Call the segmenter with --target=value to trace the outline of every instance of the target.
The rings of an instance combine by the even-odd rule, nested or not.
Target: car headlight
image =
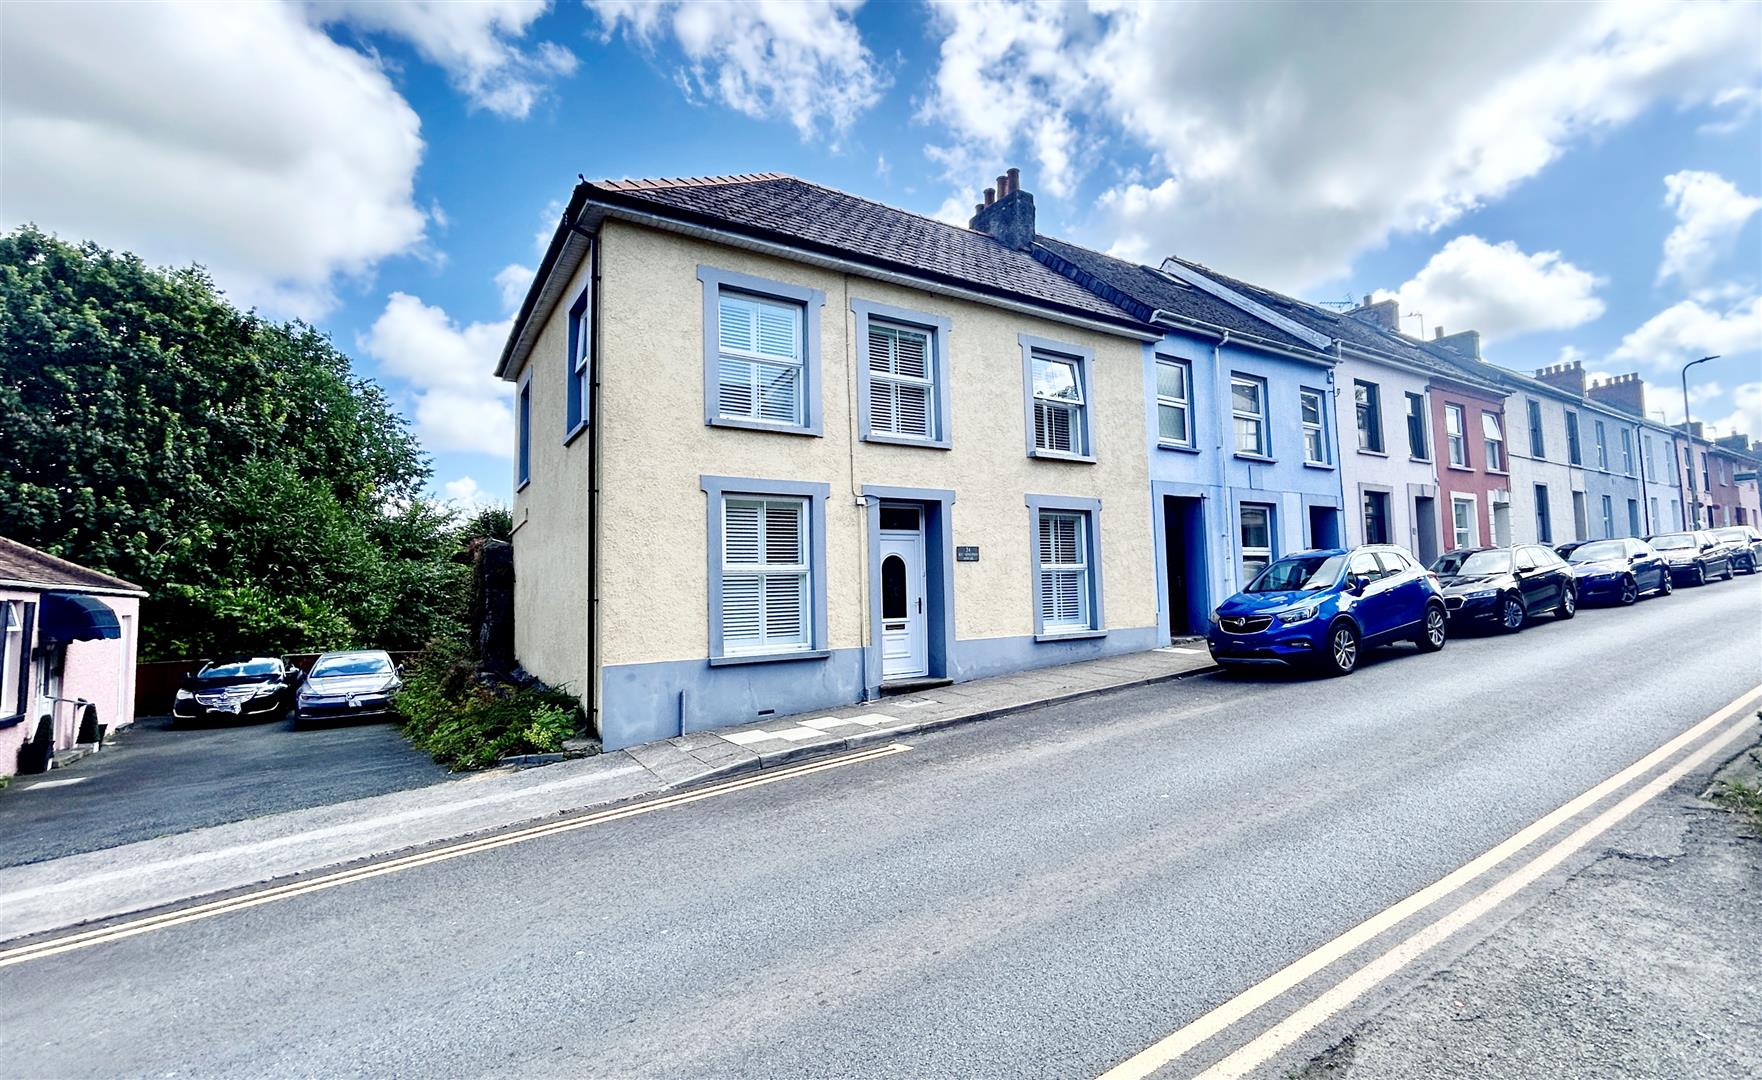
[[[1491,589],[1484,589],[1463,594],[1465,599],[1483,599],[1492,597],[1496,595],[1497,590]]]
[[[1214,610],[1209,613],[1209,619],[1212,624],[1216,625],[1221,623],[1220,617],[1217,611]]]
[[[175,700],[181,701],[185,701],[193,699],[195,695],[190,689],[180,689],[176,691]]]
[[[1308,620],[1313,618],[1318,614],[1319,605],[1314,604],[1285,611],[1278,613],[1276,617],[1281,624],[1289,625]]]

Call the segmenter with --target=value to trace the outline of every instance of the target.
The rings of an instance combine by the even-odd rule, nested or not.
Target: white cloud
[[[835,141],[859,115],[877,102],[892,80],[864,44],[853,17],[862,0],[826,0],[816,3],[791,3],[775,0],[752,3],[724,3],[713,0],[583,0],[584,6],[600,20],[606,40],[621,32],[649,49],[670,36],[687,62],[675,72],[675,81],[689,98],[716,101],[754,118],[785,117],[805,140],[827,127]]]
[[[1564,260],[1558,252],[1524,253],[1512,241],[1492,244],[1475,235],[1462,235],[1445,244],[1412,279],[1393,292],[1379,291],[1376,299],[1396,298],[1402,312],[1424,314],[1427,326],[1444,328],[1448,332],[1477,329],[1488,342],[1532,331],[1570,329],[1601,317],[1606,306],[1595,294],[1604,280]]]
[[[473,106],[514,118],[525,118],[553,79],[575,72],[577,57],[557,44],[543,41],[528,51],[514,44],[550,6],[550,0],[404,0],[394,3],[377,0],[310,0],[305,4],[313,21],[327,25],[342,24],[363,32],[390,34],[407,40],[424,59],[441,67]]]
[[[394,291],[374,325],[357,339],[358,347],[378,362],[380,375],[402,382],[413,398],[415,430],[429,452],[461,451],[478,452],[506,458],[513,453],[512,387],[492,374],[512,320],[458,326],[442,308],[424,304],[418,297]]]
[[[519,308],[535,275],[535,268],[516,263],[507,265],[495,275],[494,281],[499,290],[503,309],[512,312]]]
[[[1753,440],[1762,439],[1762,382],[1749,382],[1736,387],[1732,392],[1733,411],[1722,419],[1713,421],[1712,425],[1723,435],[1742,431]]]
[[[1647,403],[1649,409],[1654,412],[1662,412],[1664,422],[1671,425],[1680,424],[1684,419],[1680,384],[1671,379],[1665,379],[1649,388]],[[1696,416],[1704,420],[1708,405],[1722,399],[1727,391],[1719,382],[1691,382],[1688,388],[1690,404]]]
[[[935,83],[922,113],[993,167],[1018,146],[1033,150],[1045,177],[1029,177],[1024,186],[1056,193],[1069,184],[1083,148],[1105,140],[1118,158],[1121,142],[1144,151],[1144,180],[1120,182],[1102,194],[1096,232],[1115,241],[1116,253],[1152,261],[1176,251],[1291,291],[1343,274],[1353,257],[1400,232],[1437,229],[1531,177],[1575,142],[1624,124],[1655,103],[1706,104],[1762,71],[1755,41],[1755,8],[1744,4],[1522,5],[1153,4],[1145,2],[1083,5],[999,2],[939,6],[933,23],[943,36]],[[970,205],[987,175],[963,174],[957,204]]]
[[[70,3],[7,5],[0,52],[0,227],[32,221],[65,237],[131,250],[156,263],[204,262],[237,301],[314,319],[332,306],[335,275],[364,275],[382,258],[415,250],[424,242],[425,214],[413,203],[413,176],[424,152],[417,117],[373,60],[328,38],[289,7],[271,4],[128,4],[97,7]]]
[[[1753,296],[1724,310],[1706,307],[1694,300],[1684,300],[1658,313],[1625,337],[1609,358],[1612,364],[1632,364],[1662,372],[1673,372],[1684,363],[1703,355],[1719,355],[1724,358],[1744,357],[1762,351],[1762,297]]]
[[[497,500],[472,477],[467,475],[447,482],[443,485],[444,503],[457,509],[469,512],[494,504]]]
[[[1661,283],[1674,275],[1690,285],[1703,281],[1721,258],[1731,250],[1746,222],[1762,208],[1762,198],[1745,195],[1731,182],[1718,174],[1704,171],[1683,170],[1664,178],[1667,194],[1664,203],[1675,212],[1678,223],[1665,240],[1663,259],[1656,279]]]

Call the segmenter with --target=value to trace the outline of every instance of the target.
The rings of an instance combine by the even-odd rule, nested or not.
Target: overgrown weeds
[[[488,767],[507,755],[559,752],[564,741],[576,733],[583,719],[579,701],[566,691],[535,684],[518,685],[490,680],[480,674],[464,643],[448,639],[437,639],[410,662],[395,705],[405,721],[404,732],[413,744],[455,771]]]

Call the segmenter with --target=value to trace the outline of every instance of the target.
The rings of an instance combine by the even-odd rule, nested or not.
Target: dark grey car
[[[1655,535],[1646,539],[1669,566],[1673,580],[1678,584],[1701,585],[1716,577],[1730,579],[1733,575],[1730,547],[1703,530]]]
[[[392,698],[401,686],[401,673],[387,652],[378,649],[324,653],[316,660],[295,697],[292,723],[296,726],[312,722],[384,717],[392,714]]]
[[[1732,550],[1733,563],[1735,568],[1748,574],[1754,574],[1762,564],[1762,532],[1750,525],[1739,525],[1710,530],[1713,537],[1729,546]]]

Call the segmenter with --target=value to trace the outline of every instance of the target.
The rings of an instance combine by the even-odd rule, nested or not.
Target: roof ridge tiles
[[[736,174],[665,178],[644,178],[604,179],[592,182],[596,186],[622,191],[675,188],[680,187],[706,187],[789,179],[795,179],[783,173],[766,172]]]

